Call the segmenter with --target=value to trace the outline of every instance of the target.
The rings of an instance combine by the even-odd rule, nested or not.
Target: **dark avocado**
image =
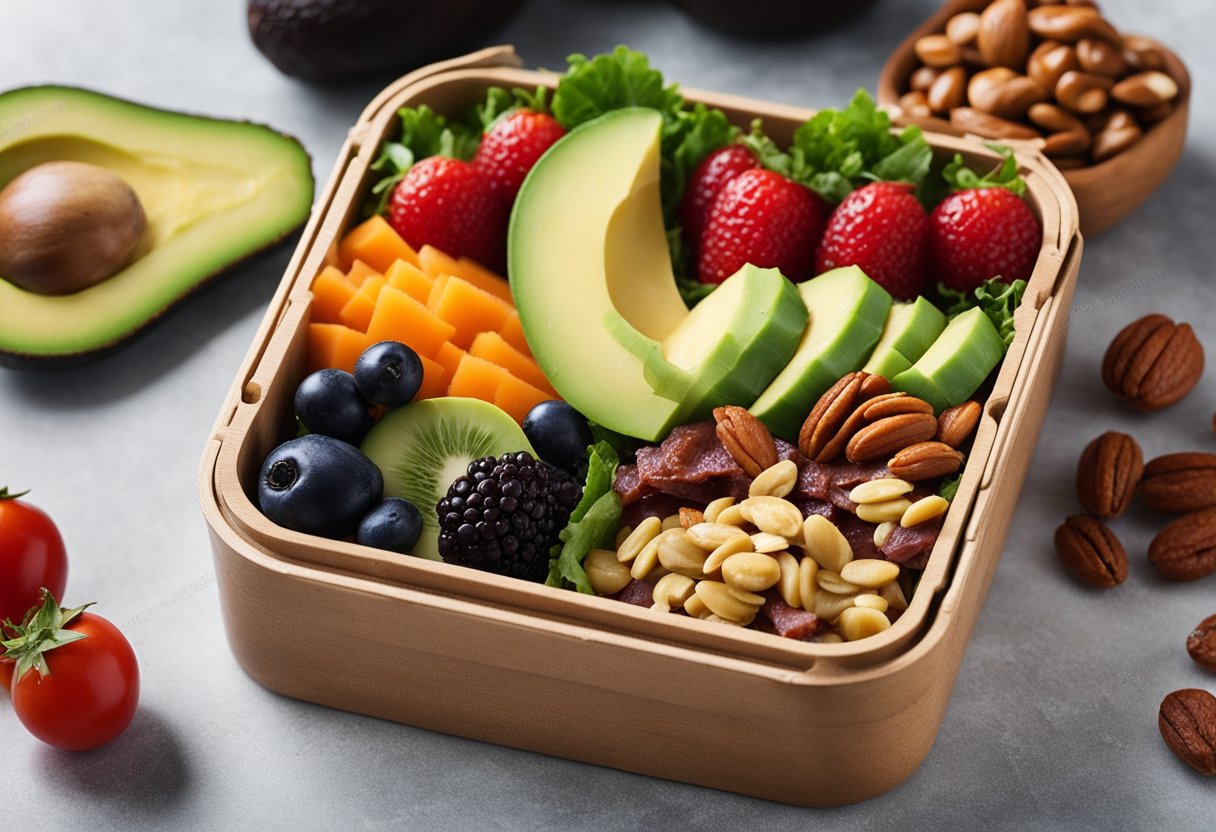
[[[295,140],[260,125],[195,116],[143,106],[95,92],[71,87],[46,86],[17,89],[0,94],[0,190],[23,173],[47,162],[75,162],[109,171],[133,189],[147,218],[130,263],[95,284],[56,295],[0,273],[0,364],[17,367],[76,364],[125,342],[209,280],[295,232],[308,217],[314,193],[310,160],[304,148]],[[83,245],[87,236],[65,223],[65,233]]]
[[[789,2],[785,0],[750,0],[743,2],[736,0],[670,0],[676,5],[682,8],[695,20],[709,27],[737,37],[761,39],[792,39],[812,34],[840,24],[863,13],[875,4],[876,0],[806,0],[802,2]]]
[[[250,0],[248,7],[249,28],[255,46],[284,74],[310,82],[333,83],[376,74],[393,75],[488,44],[485,39],[505,25],[524,4],[524,0],[431,0],[422,3],[405,0]]]

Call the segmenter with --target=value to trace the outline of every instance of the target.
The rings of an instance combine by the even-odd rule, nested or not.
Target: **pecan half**
[[[910,482],[918,482],[945,476],[956,472],[962,464],[963,454],[946,444],[934,441],[926,441],[911,445],[901,450],[887,462],[887,466],[892,476]]]
[[[821,396],[803,424],[798,437],[799,450],[810,459],[823,463],[839,453],[839,448],[830,456],[825,455],[825,449],[839,433],[861,404],[881,395],[889,394],[889,383],[883,376],[860,372],[855,372],[846,375]]]
[[[1084,450],[1079,461],[1076,478],[1076,487],[1078,498],[1084,508],[1098,517],[1109,519],[1121,516],[1129,506],[1144,469],[1142,453],[1134,438],[1124,433],[1109,431],[1094,439]]]
[[[982,410],[981,405],[975,401],[968,401],[946,409],[938,418],[938,432],[936,437],[937,441],[956,449],[960,447],[965,443],[977,426]]]
[[[1162,737],[1168,747],[1182,762],[1204,775],[1216,775],[1216,697],[1202,689],[1190,688],[1175,691],[1167,695],[1161,704],[1159,714],[1159,729]]]
[[[1122,583],[1127,577],[1129,569],[1128,559],[1124,548],[1113,532],[1099,520],[1089,515],[1075,515],[1068,518],[1055,532],[1055,545],[1061,562],[1067,571],[1083,583],[1100,588],[1110,588]]]
[[[1189,324],[1177,324],[1162,314],[1150,314],[1128,325],[1113,340],[1103,359],[1102,375],[1105,385],[1119,398],[1142,410],[1151,411],[1162,409],[1177,402],[1191,391],[1203,373],[1204,352]]]
[[[937,420],[933,415],[913,412],[889,416],[873,422],[858,430],[848,442],[846,448],[846,457],[853,462],[865,462],[888,458],[911,445],[929,440],[937,433]]]
[[[1197,580],[1216,572],[1216,509],[1206,509],[1185,515],[1170,523],[1150,543],[1148,558],[1166,580],[1183,582]]]
[[[1152,508],[1171,512],[1182,513],[1216,506],[1216,453],[1184,452],[1160,456],[1150,461],[1145,467],[1138,491],[1143,502]]]
[[[764,470],[776,464],[778,460],[776,445],[770,431],[760,420],[744,408],[736,406],[725,406],[713,409],[717,436],[736,463],[750,476],[754,478]]]
[[[1188,638],[1186,644],[1189,656],[1199,665],[1209,670],[1216,672],[1216,615],[1211,615],[1198,625]]]

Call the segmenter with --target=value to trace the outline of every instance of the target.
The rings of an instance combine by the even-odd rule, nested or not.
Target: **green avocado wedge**
[[[946,315],[924,297],[918,297],[914,302],[893,304],[882,334],[863,370],[889,379],[911,367],[932,344],[946,327]]]
[[[975,307],[955,317],[924,354],[913,366],[891,379],[892,388],[920,398],[931,404],[938,413],[970,398],[1004,357],[1005,344],[992,322],[982,309]]]
[[[56,85],[16,89],[0,94],[0,189],[26,169],[45,162],[69,160],[95,165],[115,173],[136,191],[148,220],[133,262],[111,277],[70,295],[43,295],[21,289],[0,275],[0,364],[22,368],[79,363],[126,342],[211,279],[295,232],[309,216],[314,189],[309,156],[298,141],[256,124],[194,116],[140,105],[87,90]]]

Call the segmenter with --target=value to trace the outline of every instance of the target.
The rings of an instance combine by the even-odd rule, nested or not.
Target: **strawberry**
[[[494,191],[488,176],[467,162],[442,156],[430,156],[413,165],[394,188],[389,204],[389,221],[393,228],[414,248],[429,244],[454,257],[466,256],[491,269],[501,271],[505,266],[506,233],[509,208]]]
[[[784,176],[762,168],[753,168],[738,174],[725,183],[710,208],[700,242],[698,260],[699,280],[704,283],[720,284],[748,262],[759,267],[775,267],[791,281],[800,281],[812,276],[814,245],[822,233],[826,209],[820,198],[806,187]]]
[[[472,164],[488,176],[495,191],[509,203],[513,201],[529,170],[546,150],[566,133],[565,129],[550,115],[520,108],[496,122],[484,135],[472,160]]]
[[[708,219],[709,213],[715,199],[727,182],[744,171],[758,167],[759,163],[754,153],[744,145],[729,145],[710,153],[697,167],[690,176],[679,209],[680,222],[685,239],[695,254]]]
[[[924,265],[928,219],[910,184],[894,182],[874,182],[851,192],[832,213],[816,256],[817,274],[842,266],[856,265],[898,299],[912,299],[926,290],[926,281]]]
[[[998,275],[1008,282],[1018,279],[1029,279],[1042,241],[1042,233],[1033,212],[1021,197],[1004,187],[986,187],[958,191],[946,197],[931,213],[928,246],[929,263],[932,275],[952,290],[969,291]]]

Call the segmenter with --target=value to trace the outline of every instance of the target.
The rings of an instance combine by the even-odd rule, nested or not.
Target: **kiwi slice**
[[[436,505],[457,478],[466,474],[469,463],[479,458],[520,451],[535,452],[518,424],[506,412],[491,404],[472,398],[446,397],[429,399],[405,405],[388,411],[365,437],[360,449],[382,470],[385,496],[406,498],[418,508],[423,520],[422,533],[411,555],[439,560]]]

